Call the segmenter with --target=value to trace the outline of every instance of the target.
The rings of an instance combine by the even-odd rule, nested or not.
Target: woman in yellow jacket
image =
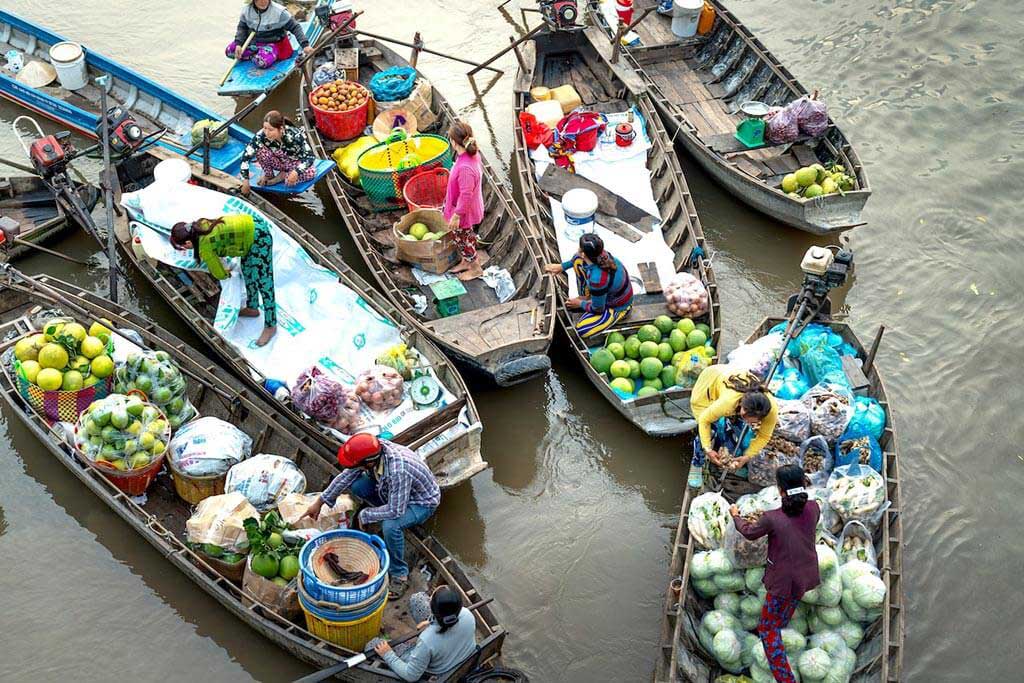
[[[694,444],[694,451],[688,482],[693,488],[699,488],[703,482],[704,455],[717,465],[721,465],[713,434],[714,425],[722,418],[728,419],[738,416],[757,432],[742,456],[730,462],[729,469],[738,470],[761,451],[771,437],[777,421],[778,407],[774,398],[761,381],[754,375],[745,371],[737,371],[726,365],[714,365],[705,369],[697,379],[691,394],[691,407],[698,425],[698,436]]]

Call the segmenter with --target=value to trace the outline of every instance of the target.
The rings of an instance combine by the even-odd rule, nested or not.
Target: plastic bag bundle
[[[784,400],[795,400],[801,398],[811,386],[807,379],[799,369],[794,367],[789,367],[774,376],[769,386],[776,398]]]
[[[811,412],[811,434],[823,436],[832,443],[845,431],[854,411],[853,404],[853,395],[849,388],[833,384],[818,384],[811,388],[801,399]]]
[[[135,390],[141,391],[148,400],[164,412],[172,429],[176,430],[182,425],[196,416],[197,412],[187,396],[187,380],[169,354],[163,351],[130,352],[124,365],[120,366],[115,373],[115,390],[121,393],[128,393]]]
[[[834,457],[826,440],[820,436],[812,436],[801,443],[799,451],[801,461],[805,474],[814,486],[824,486],[835,465]]]
[[[755,374],[762,379],[766,376],[772,365],[782,351],[783,337],[782,332],[773,332],[750,343],[739,346],[727,355],[727,362],[730,367],[739,370],[746,370]]]
[[[799,121],[796,111],[789,105],[782,108],[773,108],[766,116],[765,136],[768,141],[775,144],[782,144],[796,141],[800,135]]]
[[[258,517],[258,512],[241,493],[230,493],[211,496],[200,501],[194,513],[186,522],[186,540],[191,544],[216,546],[221,549],[236,552],[246,552],[249,547],[249,541],[243,526],[244,519]]]
[[[807,136],[816,137],[823,135],[828,126],[828,116],[826,104],[818,100],[804,96],[787,106],[792,107],[796,115],[800,132]]]
[[[209,129],[211,132],[221,126],[223,122],[209,119],[205,119],[196,122],[193,126],[190,132],[191,145],[198,145],[204,141],[204,130]],[[210,147],[213,149],[220,149],[226,146],[229,140],[229,130],[225,128],[215,136],[210,139]]]
[[[414,88],[416,80],[416,70],[410,67],[396,66],[379,72],[372,77],[369,83],[369,88],[373,94],[374,100],[378,102],[389,102],[408,98]]]
[[[843,369],[840,356],[834,347],[829,344],[829,334],[822,334],[810,339],[805,339],[801,336],[799,359],[802,372],[812,384],[829,383],[849,387],[849,382]]]
[[[810,436],[811,410],[800,400],[783,400],[777,400],[778,410],[777,421],[774,434],[780,437],[796,443],[802,443]]]
[[[854,413],[847,428],[848,431],[861,431],[872,435],[876,440],[880,440],[884,432],[886,421],[885,410],[876,399],[864,396],[855,396]]]
[[[420,364],[420,358],[418,352],[403,343],[391,347],[378,356],[376,360],[377,364],[393,368],[407,381],[412,379],[412,370]]]
[[[316,366],[312,366],[299,375],[291,391],[292,401],[297,408],[314,419],[346,434],[352,433],[362,425],[361,406],[359,399],[355,392],[328,376]]]
[[[829,537],[828,543],[831,547],[837,544],[837,540],[834,535],[840,533],[843,527],[843,522],[832,508],[828,501],[829,490],[823,485],[815,485],[807,489],[809,500],[815,500],[819,506],[820,512],[817,528],[820,536],[824,535]]]
[[[394,368],[378,365],[361,373],[356,380],[355,393],[369,409],[378,412],[389,410],[399,405],[403,401],[404,382],[403,378]]]
[[[177,431],[168,447],[170,461],[176,470],[192,476],[206,476],[222,474],[226,472],[234,465],[249,457],[252,449],[252,439],[246,434],[233,425],[215,417],[207,416],[190,422]]]
[[[835,467],[829,478],[827,485],[829,504],[844,522],[855,520],[861,521],[868,529],[873,531],[887,506],[885,484],[883,477],[877,472],[868,467],[857,464]]]
[[[694,352],[687,352],[681,360],[676,363],[676,385],[687,388],[692,388],[703,371],[712,364],[712,359],[702,353],[692,350]]]
[[[75,446],[89,459],[121,471],[141,469],[163,454],[170,436],[170,425],[159,409],[135,396],[112,394],[105,398],[94,402],[80,417],[75,429]]]
[[[228,471],[225,483],[225,493],[240,492],[261,513],[277,506],[278,502],[290,493],[304,493],[306,486],[305,475],[295,463],[288,459],[277,455],[259,454],[231,467]]]
[[[692,501],[688,517],[688,530],[700,546],[713,550],[723,547],[727,531],[735,526],[729,513],[729,502],[719,493],[708,492],[700,495]]]
[[[284,496],[278,503],[278,510],[283,521],[292,529],[316,529],[322,531],[340,528],[349,528],[349,513],[355,509],[355,503],[352,497],[343,494],[339,495],[334,505],[329,507],[325,505],[315,520],[304,516],[306,511],[317,499],[319,494],[309,494],[294,493]]]
[[[865,525],[859,521],[855,520],[847,523],[844,527],[838,543],[837,552],[840,564],[844,564],[850,561],[859,561],[867,563],[873,566],[877,566],[877,554],[874,548],[871,534]]]
[[[753,458],[747,463],[748,473],[748,480],[753,484],[764,487],[775,485],[776,481],[775,473],[778,468],[792,464],[800,464],[799,448],[796,444],[777,436],[772,436],[764,448]]]
[[[345,77],[341,70],[333,63],[327,62],[318,67],[314,72],[312,78],[312,83],[314,87],[338,80],[344,80]]]
[[[861,430],[852,430],[848,428],[837,440],[835,448],[835,462],[839,467],[856,463],[869,466],[877,472],[881,472],[883,467],[883,453],[878,441],[871,435]]]
[[[707,290],[702,282],[689,272],[682,271],[675,274],[664,289],[664,295],[670,312],[677,316],[696,318],[708,312],[709,298]]]
[[[734,525],[726,532],[725,548],[730,560],[735,567],[745,569],[764,565],[767,561],[768,540],[767,535],[752,541],[743,536]],[[751,523],[756,523],[762,514],[773,507],[767,499],[757,494],[749,494],[739,498],[736,503],[740,510],[740,515]]]

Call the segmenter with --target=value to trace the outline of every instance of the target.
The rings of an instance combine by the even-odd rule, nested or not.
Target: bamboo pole
[[[488,66],[502,56],[510,51],[514,50],[518,45],[528,40],[538,33],[546,28],[546,24],[540,24],[520,38],[516,39],[512,44],[497,53],[484,62],[477,66],[467,74],[471,76],[484,68],[489,68]]]
[[[436,55],[454,61],[477,67],[476,71],[483,68],[499,73],[504,73],[502,70],[461,58],[448,54],[421,46],[420,52]],[[355,30],[354,33],[363,36],[411,48],[417,47],[412,43],[397,39],[379,35],[361,30]]]
[[[231,64],[220,80],[218,86],[223,86],[230,76],[231,73],[241,60],[241,58],[255,37],[256,32],[252,31],[243,44],[240,50],[236,55]]]

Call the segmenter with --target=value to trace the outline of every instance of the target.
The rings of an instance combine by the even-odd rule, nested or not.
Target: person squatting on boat
[[[247,195],[250,191],[251,164],[255,162],[261,167],[263,174],[256,184],[263,186],[275,185],[282,182],[289,187],[313,180],[316,173],[316,157],[302,129],[275,109],[265,115],[261,130],[257,132],[246,146],[243,154],[239,175],[242,181],[242,192]]]
[[[737,530],[748,540],[755,540],[764,536],[768,537],[767,567],[762,581],[767,591],[757,629],[771,671],[777,683],[797,683],[789,663],[780,631],[787,627],[804,593],[819,585],[820,577],[815,543],[816,525],[821,512],[817,502],[810,500],[805,488],[811,485],[802,468],[797,465],[787,465],[776,469],[776,479],[781,498],[781,508],[767,511],[753,524],[741,516],[738,506],[734,504],[729,509]]]
[[[440,503],[441,493],[435,477],[419,455],[405,447],[366,433],[359,433],[351,437],[338,451],[338,461],[343,470],[307,510],[304,515],[316,520],[323,505],[333,506],[340,494],[350,491],[370,506],[361,510],[358,517],[361,526],[380,522],[382,535],[390,558],[389,580],[391,585],[389,600],[396,600],[403,596],[408,586],[409,567],[405,560],[404,529],[423,523],[433,515]]]
[[[215,219],[199,219],[191,223],[180,222],[172,226],[170,244],[177,250],[192,250],[197,263],[205,264],[212,276],[218,280],[227,280],[231,273],[220,258],[241,257],[241,271],[246,291],[246,304],[238,313],[243,317],[258,317],[258,306],[263,307],[264,329],[256,342],[256,346],[264,346],[276,335],[277,325],[273,261],[273,240],[270,226],[262,217],[239,213],[226,215]]]
[[[605,250],[603,241],[596,234],[586,233],[580,237],[578,253],[571,259],[559,264],[547,264],[544,270],[552,275],[573,270],[580,296],[568,299],[564,304],[571,310],[582,310],[583,314],[574,325],[584,339],[606,331],[626,317],[632,308],[633,292],[629,274],[621,261]]]
[[[268,0],[248,0],[237,25],[234,40],[225,48],[225,53],[228,58],[250,61],[262,69],[268,69],[276,63],[294,56],[294,49],[290,41],[289,34],[295,38],[305,54],[312,52],[309,41],[300,24],[282,4]],[[256,34],[243,52],[243,46],[251,33]]]

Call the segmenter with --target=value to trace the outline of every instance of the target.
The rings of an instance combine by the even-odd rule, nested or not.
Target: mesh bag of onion
[[[680,272],[675,274],[664,289],[664,293],[669,311],[677,316],[695,318],[708,312],[709,302],[708,293],[702,282],[695,276],[687,272]]]

